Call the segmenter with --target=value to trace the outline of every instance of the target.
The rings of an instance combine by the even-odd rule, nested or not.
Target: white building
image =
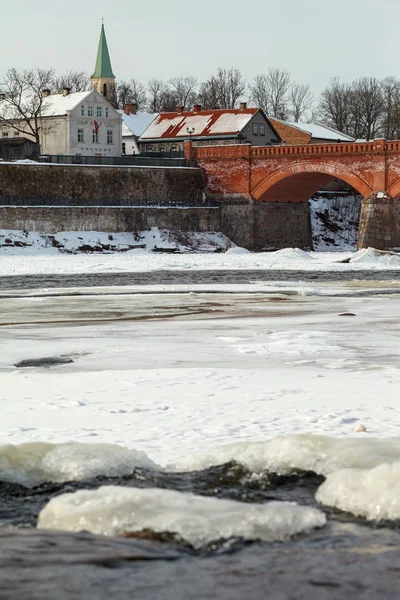
[[[159,115],[136,110],[138,105],[134,103],[125,104],[123,111],[118,111],[121,113],[123,121],[122,126],[122,154],[126,156],[140,153],[138,141],[141,136],[147,128],[154,120]]]
[[[39,128],[41,154],[48,155],[62,155],[101,156],[116,157],[121,156],[122,148],[122,116],[119,111],[115,109],[108,99],[112,99],[115,95],[115,77],[112,71],[105,33],[103,24],[101,32],[95,70],[92,76],[92,89],[84,92],[70,93],[70,88],[65,88],[61,94],[52,94],[50,90],[46,89],[42,91],[43,100],[40,107]],[[6,118],[11,111],[5,93],[0,98],[0,115],[3,110],[3,121],[0,127],[0,137],[9,139],[21,136],[32,140],[32,132],[21,118]],[[35,98],[33,103],[38,103]]]

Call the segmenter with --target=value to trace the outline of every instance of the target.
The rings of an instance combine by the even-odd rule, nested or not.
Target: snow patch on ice
[[[0,446],[0,481],[15,483],[29,488],[48,482],[63,482],[89,479],[99,476],[117,477],[129,474],[137,467],[152,469],[158,467],[145,453],[111,444],[82,444],[78,443],[54,444],[36,442],[17,445],[6,445]]]
[[[384,463],[373,469],[351,469],[341,470],[329,475],[326,481],[319,488],[316,496],[318,501],[326,506],[330,506],[364,517],[369,520],[393,520],[400,519],[400,462],[392,464]]]
[[[400,438],[374,439],[346,438],[342,439],[324,436],[304,435],[280,436],[268,441],[260,442],[247,442],[233,443],[220,446],[195,456],[183,459],[176,467],[180,470],[200,470],[234,461],[241,463],[254,473],[260,473],[266,470],[279,473],[286,473],[295,469],[314,472],[325,476],[336,471],[349,468],[366,469],[372,469],[383,463],[394,463],[400,461]]]
[[[317,509],[284,502],[271,502],[267,504],[245,504],[230,500],[202,497],[176,491],[157,489],[141,489],[107,486],[94,491],[85,490],[61,495],[51,500],[40,513],[37,528],[70,531],[89,531],[96,534],[112,536],[149,529],[158,532],[170,532],[176,534],[193,545],[199,547],[214,540],[241,537],[248,539],[260,539],[268,541],[283,541],[293,536],[326,525],[326,516]]]

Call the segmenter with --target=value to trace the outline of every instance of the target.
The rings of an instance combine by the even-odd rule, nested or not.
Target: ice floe
[[[94,491],[85,490],[61,495],[52,499],[39,514],[38,528],[71,531],[89,531],[93,533],[112,536],[149,529],[158,532],[167,532],[174,533],[194,546],[199,547],[212,541],[234,537],[272,541],[281,541],[296,535],[326,525],[326,516],[317,509],[286,502],[271,502],[267,504],[245,504],[230,500],[196,496],[192,494],[160,489],[140,489],[110,486],[106,486]]]
[[[32,487],[47,482],[64,482],[90,479],[98,476],[115,477],[131,474],[135,468],[154,468],[158,466],[143,452],[132,450],[112,444],[82,444],[78,443],[54,444],[35,442],[18,445],[6,445],[0,446],[0,481],[15,483],[28,487]]]

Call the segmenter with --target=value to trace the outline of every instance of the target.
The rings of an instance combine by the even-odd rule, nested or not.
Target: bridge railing
[[[352,143],[322,144],[296,145],[287,145],[263,147],[251,147],[251,156],[254,157],[281,156],[306,155],[327,154],[325,155],[340,154],[363,154],[375,151],[376,145],[372,142],[363,142],[359,143],[356,142]]]
[[[326,144],[282,145],[258,147],[245,144],[240,145],[212,146],[193,147],[193,159],[196,160],[216,158],[253,158],[272,157],[295,156],[330,155],[378,153],[383,151],[388,152],[396,152],[400,151],[400,141],[393,141],[375,140],[367,142],[355,142]]]

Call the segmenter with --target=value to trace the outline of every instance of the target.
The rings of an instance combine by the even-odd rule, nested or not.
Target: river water
[[[351,514],[319,505],[314,496],[326,477],[319,473],[294,469],[283,474],[266,469],[256,477],[243,466],[233,462],[204,469],[181,472],[135,467],[121,476],[100,476],[70,481],[45,481],[26,486],[5,474],[9,465],[0,454],[0,472],[4,474],[0,485],[0,599],[21,600],[137,598],[143,600],[230,599],[315,600],[354,599],[377,600],[400,597],[400,526],[398,521],[368,522]],[[238,501],[246,506],[278,502],[297,502],[300,506],[323,511],[328,522],[323,528],[311,528],[282,541],[263,541],[241,537],[219,539],[197,546],[167,533],[162,535],[148,531],[140,536],[117,536],[105,537],[85,532],[66,533],[35,529],[39,513],[52,499],[64,494],[112,485],[121,488],[174,490],[203,497]],[[3,314],[0,325],[5,328],[20,325],[19,316],[13,316],[11,309],[14,293],[19,297],[24,289],[145,285],[271,282],[277,281],[334,282],[369,279],[371,284],[361,283],[355,292],[384,294],[384,289],[375,290],[378,280],[392,295],[400,272],[352,272],[347,274],[256,271],[174,272],[161,271],[148,273],[0,277]],[[201,306],[180,307],[191,319],[210,310],[203,300]],[[158,306],[158,317],[176,317],[179,299],[169,312]],[[26,475],[32,468],[33,455],[30,450],[21,467]],[[35,316],[24,309],[25,323],[35,323]],[[62,292],[56,307],[57,314],[63,313]],[[116,318],[115,307],[110,306],[107,320]],[[90,310],[83,304],[79,308],[79,316]],[[44,317],[51,322],[51,303]],[[77,317],[69,307],[71,323]],[[133,311],[131,304],[124,309]],[[143,310],[152,311],[148,304]]]

